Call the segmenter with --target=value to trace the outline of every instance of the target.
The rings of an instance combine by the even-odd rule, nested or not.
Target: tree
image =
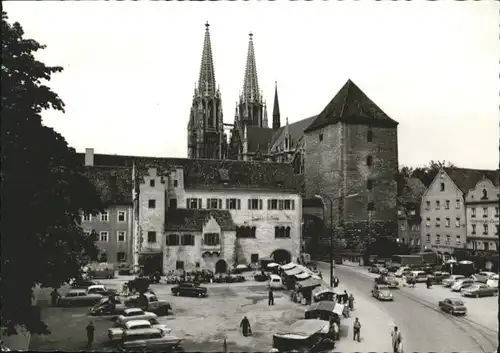
[[[432,182],[440,169],[443,168],[457,168],[453,163],[446,161],[437,161],[431,160],[428,166],[415,168],[412,172],[411,176],[419,178],[426,187],[429,187]]]
[[[43,125],[41,113],[47,109],[64,110],[64,102],[45,83],[54,74],[62,71],[62,67],[50,67],[35,59],[34,54],[45,47],[32,39],[26,39],[20,23],[9,23],[6,12],[2,12],[2,61],[1,76],[2,98],[1,131],[2,161],[1,180],[2,216],[1,297],[2,307],[1,326],[5,328],[8,334],[16,333],[17,327],[23,326],[33,333],[49,333],[48,328],[41,320],[32,304],[32,298],[35,286],[57,287],[71,279],[81,276],[82,266],[92,257],[96,257],[95,234],[86,237],[80,226],[82,212],[96,214],[104,209],[95,188],[84,175],[74,149],[69,147],[63,137],[52,129]]]

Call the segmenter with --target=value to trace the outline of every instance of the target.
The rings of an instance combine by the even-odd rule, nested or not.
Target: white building
[[[469,190],[466,197],[467,233],[467,248],[475,250],[498,250],[499,240],[499,186],[485,176],[475,185],[474,189]],[[498,184],[498,178],[494,181]]]

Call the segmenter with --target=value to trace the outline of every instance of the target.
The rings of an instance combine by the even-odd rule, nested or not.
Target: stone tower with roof
[[[348,80],[331,101],[304,131],[305,159],[304,178],[305,198],[324,197],[326,226],[333,225],[339,246],[352,250],[362,252],[367,243],[379,236],[397,237],[397,207],[396,203],[397,189],[395,178],[398,168],[398,155],[397,122],[393,120],[365,95],[352,81]]]
[[[219,89],[216,85],[212,52],[209,28],[209,24],[207,22],[202,53],[202,57],[199,76],[198,86],[195,86],[189,120],[188,127],[188,158],[211,159],[225,159],[227,151],[227,139],[224,133],[222,104],[221,95]]]

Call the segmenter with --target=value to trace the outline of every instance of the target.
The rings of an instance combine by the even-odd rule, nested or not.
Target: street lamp
[[[323,221],[325,224],[325,197],[330,203],[330,229],[331,231],[329,248],[330,258],[330,286],[333,287],[334,268],[333,255],[333,240],[334,236],[333,221],[333,202],[342,199],[347,199],[352,198],[358,196],[358,192],[353,194],[350,194],[344,197],[342,196],[333,199],[328,196],[324,194],[318,194],[314,196],[322,201],[323,205]],[[340,217],[340,212],[339,215]]]

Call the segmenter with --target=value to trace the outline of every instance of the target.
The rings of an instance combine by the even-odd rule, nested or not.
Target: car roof
[[[138,308],[127,308],[129,309],[125,309],[124,312],[124,313],[128,314],[134,312],[139,312],[143,311],[142,309]]]
[[[281,279],[281,277],[275,274],[271,274],[270,277],[272,279]]]
[[[135,326],[148,325],[150,326],[152,324],[147,320],[132,320],[125,323],[126,328],[129,329]]]
[[[88,289],[93,288],[104,288],[104,285],[100,284],[95,284],[88,287],[90,288]]]

